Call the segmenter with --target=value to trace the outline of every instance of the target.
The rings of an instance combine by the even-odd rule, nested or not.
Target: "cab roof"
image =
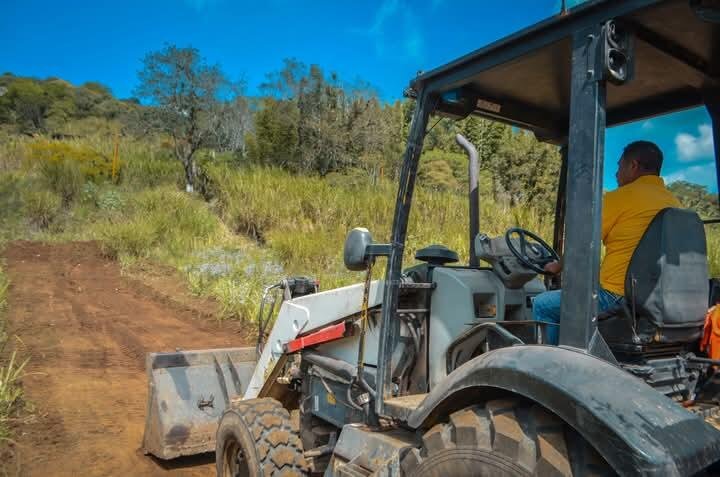
[[[704,96],[711,90],[717,91],[720,79],[720,13],[715,0],[590,0],[562,14],[555,16],[428,72],[419,74],[412,82],[406,94],[413,95],[421,88],[445,98],[459,92],[472,98],[470,112],[534,131],[541,139],[558,140],[567,136],[570,101],[571,51],[573,33],[611,19],[620,20],[634,32],[635,44],[634,56],[635,70],[633,79],[621,87],[607,83],[607,126],[629,122],[704,104]],[[461,112],[452,101],[442,100],[435,109],[437,113],[456,116],[469,114],[466,106]]]

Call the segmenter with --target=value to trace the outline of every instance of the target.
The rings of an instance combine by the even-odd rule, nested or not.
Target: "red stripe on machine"
[[[345,337],[346,329],[346,322],[341,322],[341,323],[323,328],[317,331],[290,341],[284,345],[285,353],[290,353],[295,352],[307,347],[328,342]]]

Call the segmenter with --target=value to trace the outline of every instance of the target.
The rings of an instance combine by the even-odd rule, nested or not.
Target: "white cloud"
[[[642,130],[647,131],[653,130],[655,126],[653,122],[651,120],[647,120],[642,123],[641,128]]]
[[[383,0],[376,12],[371,25],[365,28],[350,30],[356,33],[368,36],[372,39],[376,52],[380,57],[394,59],[409,59],[414,62],[422,61],[424,46],[424,38],[419,28],[417,19],[411,10],[411,6],[405,4],[400,0]]]
[[[688,162],[713,156],[713,146],[712,129],[709,124],[701,124],[698,128],[699,134],[697,136],[685,133],[679,133],[675,138],[676,147],[679,161]]]
[[[664,177],[667,184],[678,181],[685,181],[706,186],[711,190],[715,190],[716,186],[716,177],[715,164],[711,162],[711,163],[702,164],[688,167],[670,174]]]

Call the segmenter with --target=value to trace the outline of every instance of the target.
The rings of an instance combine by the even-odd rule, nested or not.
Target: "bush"
[[[126,161],[123,173],[123,182],[138,188],[146,188],[157,187],[163,185],[180,184],[184,184],[182,165],[174,159],[144,154],[132,157]]]
[[[61,196],[64,204],[68,204],[80,194],[86,181],[100,182],[106,180],[116,180],[120,171],[121,163],[113,164],[113,161],[87,146],[81,145],[75,145],[65,142],[40,141],[30,144],[27,158],[31,164],[37,168],[46,185]]]
[[[27,189],[22,193],[23,207],[26,216],[31,223],[42,229],[47,228],[50,224],[58,215],[62,206],[62,198],[54,192],[43,189]]]
[[[151,221],[141,217],[137,217],[127,222],[113,223],[104,224],[99,231],[99,235],[102,240],[102,249],[109,256],[113,258],[119,258],[122,256],[128,256],[132,258],[140,258],[147,257],[154,246],[155,246],[158,239],[157,229]]]
[[[131,258],[155,257],[165,261],[176,262],[197,248],[206,246],[220,239],[223,231],[219,219],[207,208],[206,204],[187,194],[170,187],[164,187],[143,192],[132,198],[126,206],[125,216],[104,224],[100,228],[99,236],[104,242],[104,247],[110,256],[127,256]]]
[[[39,164],[40,173],[45,185],[57,193],[61,197],[63,205],[67,205],[75,199],[81,192],[85,181],[84,175],[77,164],[67,161],[50,161]]]

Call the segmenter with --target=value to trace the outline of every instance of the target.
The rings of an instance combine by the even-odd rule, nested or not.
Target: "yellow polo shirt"
[[[680,203],[665,186],[663,179],[659,176],[648,175],[640,177],[631,183],[621,187],[604,195],[602,217],[602,240],[605,246],[605,255],[600,268],[600,284],[605,290],[624,296],[624,284],[627,269],[633,253],[650,222],[660,210],[670,207],[681,207]]]

